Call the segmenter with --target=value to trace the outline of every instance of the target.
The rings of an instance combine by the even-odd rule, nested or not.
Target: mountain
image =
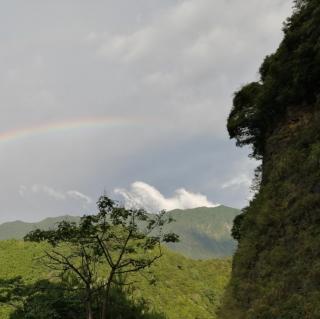
[[[0,240],[15,239],[23,239],[24,236],[31,231],[38,228],[46,230],[54,227],[58,223],[63,220],[78,222],[81,218],[65,215],[67,216],[63,216],[52,218],[47,218],[39,222],[31,223],[21,221],[17,221],[4,223],[0,225]]]
[[[221,257],[232,256],[236,248],[236,243],[232,238],[230,234],[234,219],[240,212],[239,210],[221,205],[213,208],[202,207],[193,209],[179,210],[174,210],[167,213],[176,221],[167,226],[167,230],[174,232],[180,236],[180,243],[167,244],[171,249],[192,258],[201,259],[206,259],[216,257]]]
[[[284,26],[284,38],[276,52],[266,58],[260,69],[260,80],[245,86],[235,94],[233,106],[228,122],[230,137],[235,138],[239,146],[247,144],[253,147],[253,156],[261,160],[262,165],[256,170],[256,184],[259,189],[255,197],[241,215],[235,219],[234,235],[240,241],[233,260],[232,276],[221,311],[220,318],[225,319],[235,318],[239,319],[260,318],[271,319],[320,318],[320,142],[320,0],[296,0],[293,16],[287,20]]]
[[[157,313],[163,313],[167,319],[193,319],[197,318],[206,319],[216,319],[216,312],[220,304],[224,289],[228,282],[230,276],[231,266],[231,259],[193,260],[168,250],[164,248],[164,255],[156,262],[142,275],[137,278],[128,278],[129,283],[134,281],[129,298],[134,300],[138,300],[143,297],[147,305]],[[44,267],[37,257],[42,256],[44,250],[48,245],[44,243],[34,243],[15,240],[0,241],[0,258],[1,262],[0,273],[0,280],[12,278],[20,276],[29,284],[33,283],[42,279],[47,279],[56,280],[52,271]],[[0,303],[0,319],[7,319],[12,318],[10,315],[14,312],[14,308]],[[154,283],[150,286],[150,277],[154,278]],[[14,318],[22,318],[15,316]]]
[[[174,210],[167,213],[176,221],[166,226],[165,231],[170,231],[174,232],[180,236],[180,242],[167,245],[173,250],[195,259],[207,259],[217,257],[224,257],[231,256],[235,250],[236,246],[236,242],[231,238],[230,231],[232,227],[233,220],[240,212],[239,210],[221,205],[221,206],[211,208],[203,207],[193,209],[179,210]],[[65,216],[54,218],[49,218],[37,223],[27,223],[19,221],[5,223],[0,226],[0,240],[15,239],[21,239],[29,232],[37,228],[46,229],[52,228],[61,220],[79,221],[79,217]]]

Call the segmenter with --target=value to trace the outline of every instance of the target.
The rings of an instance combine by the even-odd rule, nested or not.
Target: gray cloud
[[[135,181],[140,180],[156,187],[167,199],[176,189],[183,188],[208,196],[208,200],[242,208],[249,198],[248,182],[222,188],[238,176],[251,176],[256,163],[247,159],[248,149],[235,149],[233,142],[229,142],[225,128],[226,120],[232,101],[232,93],[244,83],[256,78],[258,67],[265,55],[273,51],[281,39],[281,23],[290,13],[292,0],[249,0],[244,3],[234,0],[170,0],[109,1],[92,3],[70,0],[64,2],[34,1],[22,2],[14,0],[3,5],[0,15],[2,26],[0,46],[0,174],[2,182],[0,186],[0,221],[19,218],[29,220],[66,213],[78,214],[95,209],[93,202],[106,189],[111,195],[114,188],[127,188]],[[1,136],[19,129],[56,122],[73,121],[81,118],[115,116],[125,118],[127,123],[94,126],[44,132],[5,142]],[[20,185],[29,188],[36,184],[47,185],[54,190],[78,190],[93,200],[85,207],[73,197],[68,200],[57,200],[45,194],[43,189],[33,196],[20,196],[25,190]]]

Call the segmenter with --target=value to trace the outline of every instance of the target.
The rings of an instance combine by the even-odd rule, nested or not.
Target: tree
[[[233,106],[228,119],[227,128],[231,139],[235,137],[237,146],[252,145],[254,146],[254,150],[253,155],[258,157],[261,153],[260,146],[259,142],[261,138],[261,129],[259,128],[260,120],[260,115],[259,110],[257,104],[257,100],[261,88],[261,84],[257,82],[253,82],[243,87],[240,91],[236,92],[233,101]]]
[[[308,0],[294,0],[294,8],[298,9],[299,10],[300,10],[305,6],[308,4]]]
[[[163,233],[163,226],[173,220],[167,217],[164,211],[154,215],[149,214],[143,209],[127,209],[105,196],[101,196],[97,204],[99,212],[95,215],[87,215],[82,217],[79,224],[66,221],[60,222],[55,229],[45,231],[38,229],[33,231],[26,235],[25,240],[38,242],[45,241],[49,243],[50,249],[46,249],[43,261],[47,267],[58,272],[62,280],[74,281],[74,287],[83,292],[83,300],[86,306],[86,313],[87,319],[94,319],[93,303],[98,303],[100,319],[108,319],[110,295],[111,288],[120,284],[125,285],[129,282],[118,279],[133,273],[138,273],[151,265],[162,256],[161,242],[178,242],[178,236],[173,233]]]

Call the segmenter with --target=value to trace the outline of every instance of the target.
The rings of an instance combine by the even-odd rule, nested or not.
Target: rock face
[[[276,53],[267,58],[261,69],[261,82],[254,86],[254,96],[249,96],[248,87],[253,88],[252,84],[245,87],[246,100],[236,101],[229,119],[229,131],[231,136],[237,139],[238,145],[251,144],[254,149],[253,155],[262,159],[262,165],[259,171],[260,188],[258,193],[240,217],[236,218],[233,230],[234,237],[239,240],[239,245],[234,257],[232,276],[220,313],[220,319],[281,319],[320,318],[320,93],[320,87],[314,83],[320,80],[320,1],[298,1],[293,17],[289,20],[285,29],[285,37]],[[299,92],[291,92],[288,96],[288,81],[300,88]],[[241,91],[236,94],[235,101],[239,95],[245,91]],[[242,115],[248,111],[248,116]]]

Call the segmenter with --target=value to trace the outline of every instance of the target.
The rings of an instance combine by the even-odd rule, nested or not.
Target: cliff
[[[258,168],[256,181],[260,189],[250,204],[235,221],[232,234],[240,242],[233,261],[232,278],[226,293],[220,313],[220,319],[283,319],[320,318],[320,82],[320,1],[296,1],[293,15],[286,23],[284,29],[284,38],[277,52],[266,58],[260,70],[261,78],[259,82],[248,84],[235,94],[234,103],[228,122],[228,128],[231,138],[235,138],[239,146],[250,144],[253,148],[252,156],[262,160],[262,165]]]

